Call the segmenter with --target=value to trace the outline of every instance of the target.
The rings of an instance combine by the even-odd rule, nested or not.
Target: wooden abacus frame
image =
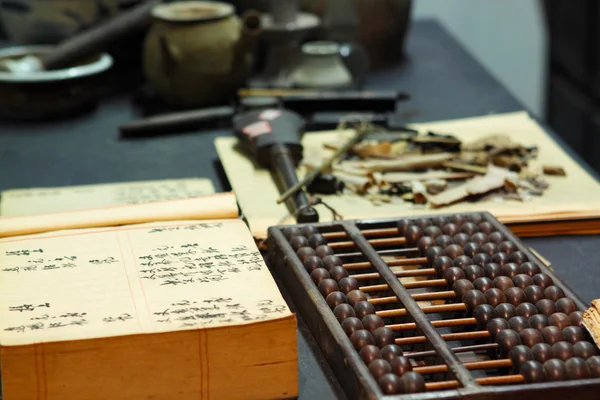
[[[277,226],[269,228],[268,252],[268,265],[284,284],[296,307],[305,321],[346,394],[351,399],[404,400],[457,399],[565,400],[569,399],[590,400],[600,398],[600,379],[586,379],[570,381],[523,384],[513,384],[496,379],[495,383],[508,383],[500,385],[481,385],[486,382],[475,378],[451,349],[424,312],[373,246],[378,239],[369,241],[366,237],[378,232],[393,234],[399,217],[394,219],[361,220],[326,223],[295,225],[299,227],[310,225],[318,229],[320,233],[339,238],[345,237],[353,242],[353,247],[361,252],[397,298],[398,302],[403,304],[407,312],[440,359],[456,379],[458,388],[437,390],[414,394],[394,395],[385,395],[382,391],[355,349],[300,260],[284,235],[284,230],[291,226]],[[542,270],[554,280],[554,284],[562,289],[567,297],[573,300],[580,311],[588,309],[582,300],[563,282],[507,228],[489,213],[477,213],[490,223]],[[412,220],[432,216],[424,215],[407,219]],[[450,213],[434,217],[450,217]]]

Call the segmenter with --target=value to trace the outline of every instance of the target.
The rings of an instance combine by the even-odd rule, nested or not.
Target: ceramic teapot
[[[251,11],[245,12],[241,19],[236,16],[234,7],[228,3],[199,1],[183,1],[161,4],[155,7],[152,12],[154,20],[145,40],[143,60],[145,76],[153,86],[158,96],[169,105],[179,108],[198,108],[221,104],[233,96],[238,88],[243,85],[250,72],[253,48],[260,31],[260,14]]]

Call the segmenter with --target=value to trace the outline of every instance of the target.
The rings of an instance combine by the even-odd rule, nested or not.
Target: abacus
[[[283,283],[294,304],[314,336],[345,392],[350,399],[536,399],[600,399],[600,352],[580,324],[585,304],[504,226],[488,213],[470,213],[405,219],[366,220],[270,227],[267,263]]]

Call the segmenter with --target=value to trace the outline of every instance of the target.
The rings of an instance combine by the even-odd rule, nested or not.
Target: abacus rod
[[[368,243],[372,246],[401,246],[406,244],[406,238],[402,237],[396,237],[392,238],[388,238],[374,239],[368,240]],[[356,244],[352,241],[347,241],[343,242],[336,242],[328,243],[328,246],[334,249],[353,248]]]
[[[464,346],[451,348],[451,351],[456,354],[468,352],[477,352],[481,351],[494,350],[500,346],[496,343],[487,343],[483,344]],[[438,354],[433,350],[426,350],[428,351],[412,352],[405,352],[404,355],[410,358],[417,358],[434,357]]]
[[[379,229],[366,229],[361,231],[364,236],[368,238],[382,236],[395,236],[399,234],[398,228],[381,228]],[[321,234],[328,240],[342,239],[347,238],[347,233],[343,231],[339,231],[337,232],[326,232]]]
[[[480,339],[489,338],[490,336],[489,331],[476,331],[472,332],[463,332],[444,334],[439,335],[446,341],[470,340],[475,339]],[[428,338],[425,336],[412,336],[414,337],[396,338],[394,342],[398,345],[408,345],[424,343],[428,342]]]
[[[521,383],[525,382],[523,375],[514,375],[498,376],[492,377],[478,378],[475,380],[478,384],[483,385],[495,385],[504,384]],[[460,383],[455,380],[453,381],[449,381],[431,382],[425,383],[426,390],[439,390],[456,388],[460,387]]]
[[[441,320],[432,321],[432,325],[437,328],[450,327],[458,326],[473,325],[477,323],[476,318],[459,318],[461,319]],[[417,323],[404,323],[402,324],[395,324],[385,325],[389,328],[395,331],[412,330],[417,329]]]
[[[435,276],[436,272],[434,268],[424,268],[422,269],[407,270],[397,271],[393,271],[394,275],[399,278],[406,277],[431,276]],[[361,274],[350,275],[348,276],[357,280],[357,281],[364,280],[379,279],[381,274],[375,273],[365,273]],[[346,268],[346,265],[341,265],[345,268]]]
[[[455,291],[442,291],[440,292],[432,292],[412,294],[411,295],[415,301],[438,300],[447,299],[456,297]],[[397,303],[398,299],[394,296],[384,297],[379,298],[369,299],[367,301],[374,305],[391,304]]]
[[[377,253],[384,256],[401,255],[418,253],[418,248],[399,248],[401,249],[396,249],[378,250]],[[360,252],[355,252],[351,253],[338,253],[334,255],[341,257],[364,257],[364,254]]]
[[[447,286],[448,282],[444,279],[432,279],[430,280],[419,281],[411,282],[407,282],[401,283],[405,289],[424,288],[434,287]],[[377,285],[363,286],[358,288],[365,293],[370,293],[384,291],[389,290],[389,285],[385,284],[381,284]]]
[[[453,312],[462,311],[466,311],[466,305],[463,303],[456,303],[454,304],[446,304],[422,307],[421,310],[424,314],[431,313]],[[394,317],[407,315],[407,311],[406,308],[402,308],[398,309],[386,310],[377,311],[375,314],[383,318]],[[413,315],[413,313],[410,314]]]
[[[472,362],[464,363],[465,367],[470,370],[477,370],[497,368],[508,368],[512,367],[512,361],[509,359],[500,359],[496,360],[488,360]],[[412,370],[421,374],[431,374],[448,372],[448,366],[443,364],[441,365],[434,365],[419,367],[414,367]]]
[[[388,267],[397,266],[417,266],[429,263],[426,257],[419,257],[417,258],[410,258],[395,260],[387,261],[386,263]],[[372,267],[372,264],[369,262],[359,262],[353,263],[344,264],[344,268],[351,270],[356,269],[363,269]]]

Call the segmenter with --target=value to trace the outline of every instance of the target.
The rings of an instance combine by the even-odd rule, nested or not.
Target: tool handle
[[[108,46],[117,40],[149,25],[152,19],[151,14],[151,9],[161,0],[149,0],[120,14],[101,24],[62,42],[49,54],[41,56],[40,60],[45,70],[52,70],[64,68],[75,64],[83,59],[94,55],[105,50]]]

